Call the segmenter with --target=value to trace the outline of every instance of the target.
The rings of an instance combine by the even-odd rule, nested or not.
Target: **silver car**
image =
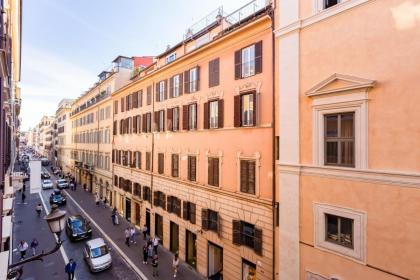
[[[42,181],[42,188],[43,190],[48,189],[52,189],[53,187],[53,183],[50,179],[46,179]]]
[[[91,272],[97,272],[102,271],[111,267],[112,261],[110,252],[110,248],[107,246],[102,238],[96,238],[86,242],[85,247],[83,251],[85,261],[88,265]]]
[[[68,181],[65,179],[61,179],[57,180],[57,188],[60,189],[64,189],[69,187]]]

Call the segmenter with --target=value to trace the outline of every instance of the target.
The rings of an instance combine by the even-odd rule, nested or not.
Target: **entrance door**
[[[136,225],[141,226],[140,221],[140,215],[141,217],[140,210],[140,205],[139,203],[135,203],[135,223]]]
[[[150,235],[150,209],[146,209],[146,220],[145,224],[146,224],[148,230],[147,234]]]
[[[208,279],[213,280],[222,280],[223,278],[223,248],[214,244],[210,242],[208,244]]]
[[[175,223],[171,221],[170,224],[170,251],[174,253],[177,253],[179,250],[179,226]]]
[[[155,214],[155,234],[159,239],[159,243],[163,244],[163,217],[160,215],[156,213]]]
[[[196,268],[197,255],[196,244],[196,234],[195,234],[188,230],[186,230],[186,259],[187,263],[191,265],[192,267]]]
[[[131,222],[131,199],[127,198],[126,197],[125,203],[126,201],[125,206],[125,217],[127,220]]]

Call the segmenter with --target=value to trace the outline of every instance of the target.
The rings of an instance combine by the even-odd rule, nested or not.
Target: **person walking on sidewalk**
[[[36,209],[37,215],[39,218],[42,211],[42,207],[41,203],[37,203],[39,204],[37,205],[35,211]]]
[[[130,242],[134,244],[136,244],[135,237],[136,232],[135,230],[135,226],[132,226],[129,228],[130,232]]]
[[[153,276],[159,276],[159,270],[158,263],[159,265],[158,258],[157,254],[155,254],[152,260],[153,274]]]
[[[115,206],[112,211],[111,217],[112,219],[113,224],[116,225],[117,223],[117,210]]]
[[[103,205],[105,209],[106,208],[107,200],[106,196],[105,196],[103,201]]]
[[[74,279],[74,275],[77,263],[76,265],[76,262],[72,259],[71,258],[67,264],[66,263],[65,269],[65,273],[69,274],[68,275],[68,279],[70,280],[72,280]]]
[[[179,260],[178,253],[175,253],[172,266],[173,266],[174,275],[173,276],[175,279],[177,276],[177,275],[179,264]]]
[[[148,248],[147,246],[148,252],[148,257],[151,258],[153,257],[153,247],[152,242],[148,242]]]
[[[25,240],[21,240],[18,246],[18,249],[20,253],[21,257],[20,259],[23,260],[25,258],[26,254],[26,252],[29,246],[28,245],[26,241]]]
[[[142,230],[143,236],[143,240],[146,240],[147,236],[148,228],[146,224],[145,223]]]
[[[99,196],[100,195],[96,194],[95,199],[96,206],[99,206],[100,200]]]
[[[130,232],[129,228],[126,228],[124,232],[125,236],[125,243],[129,248],[130,244]]]
[[[147,264],[148,258],[148,252],[147,245],[146,243],[143,247],[143,264]]]
[[[39,243],[37,239],[35,238],[34,237],[30,245],[30,246],[32,250],[32,255],[35,256],[36,252],[36,248],[38,247]]]
[[[154,252],[157,256],[158,252],[158,250],[157,252],[159,243],[159,237],[158,237],[155,235],[152,242],[153,242],[153,246]]]
[[[25,204],[25,199],[26,197],[25,192],[22,192],[21,199],[21,203],[24,204]]]

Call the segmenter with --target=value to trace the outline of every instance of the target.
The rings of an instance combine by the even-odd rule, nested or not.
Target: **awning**
[[[7,275],[9,262],[9,252],[11,251],[2,251],[4,252],[0,252],[0,280],[7,279]]]
[[[13,198],[7,198],[3,200],[3,214],[6,215],[12,208],[13,202]]]
[[[10,237],[12,229],[12,219],[11,221],[12,216],[4,216],[2,220],[2,242],[4,242]]]

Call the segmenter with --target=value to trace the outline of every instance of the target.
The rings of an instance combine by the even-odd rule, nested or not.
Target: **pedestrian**
[[[27,184],[23,183],[23,186],[22,189],[24,193],[26,190],[26,185]]]
[[[148,228],[146,224],[144,224],[142,231],[144,239],[142,240],[146,240],[147,236]]]
[[[158,252],[157,251],[159,243],[159,237],[158,237],[155,235],[152,242],[153,242],[153,246],[154,252],[157,256]]]
[[[148,256],[148,251],[146,243],[143,247],[143,264],[147,264]]]
[[[87,189],[86,184],[83,184],[83,187],[86,192]]]
[[[175,253],[173,261],[173,265],[171,266],[173,266],[174,276],[172,277],[176,278],[177,276],[178,269],[179,265],[179,260],[178,253]]]
[[[106,196],[105,198],[104,196],[103,204],[104,208],[106,208],[107,200]]]
[[[96,206],[99,206],[100,200],[99,196],[100,195],[96,194],[95,199]]]
[[[125,243],[129,248],[130,244],[130,232],[129,228],[126,228],[124,232],[125,236]]]
[[[135,238],[136,230],[135,232],[135,227],[133,226],[129,228],[130,232],[130,239],[131,243],[136,244]]]
[[[35,256],[36,252],[36,248],[37,248],[39,244],[37,239],[35,238],[34,237],[30,245],[30,246],[32,250],[32,255]]]
[[[72,259],[70,259],[68,263],[67,263],[65,267],[65,271],[68,275],[68,279],[71,280],[73,280],[74,279],[74,275],[77,263],[76,265],[76,262]]]
[[[25,258],[26,254],[26,252],[29,246],[28,245],[26,241],[25,240],[21,240],[18,246],[18,249],[20,253],[21,257],[20,259],[23,260]]]
[[[42,207],[41,203],[37,203],[39,204],[37,205],[35,211],[36,209],[37,215],[39,218],[42,211]]]
[[[112,211],[111,217],[112,219],[113,224],[116,225],[116,217],[117,213],[116,213],[117,211],[115,206]]]
[[[25,198],[26,198],[25,192],[22,192],[21,199],[22,204],[26,203],[25,202]]]
[[[152,260],[153,274],[152,272],[153,276],[159,276],[158,263],[158,258],[157,254],[155,254]]]
[[[148,252],[148,257],[151,258],[153,257],[153,247],[151,242],[149,243],[148,244],[148,248],[147,246]]]

